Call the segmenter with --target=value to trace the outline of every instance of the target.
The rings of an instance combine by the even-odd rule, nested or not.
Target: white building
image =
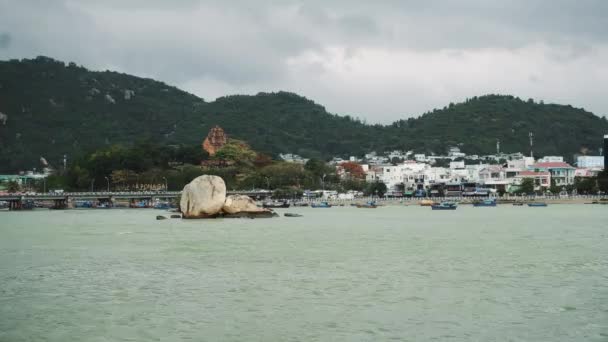
[[[560,162],[564,162],[563,157],[561,156],[546,156],[536,161],[539,163],[547,163]]]
[[[465,167],[465,162],[463,161],[451,161],[449,164],[449,168],[452,169],[464,169]]]
[[[528,170],[535,162],[534,158],[530,157],[522,157],[524,158],[508,160],[507,162],[507,166],[505,170],[507,178],[513,178],[517,176],[522,172]]]
[[[301,164],[305,164],[309,159],[304,158],[296,154],[291,154],[287,153],[289,154],[279,154],[279,158],[286,162],[296,163]]]
[[[427,159],[425,154],[415,154],[414,157],[415,160],[419,162],[425,162]]]
[[[602,156],[578,156],[577,161],[577,166],[580,168],[604,168],[604,157]]]

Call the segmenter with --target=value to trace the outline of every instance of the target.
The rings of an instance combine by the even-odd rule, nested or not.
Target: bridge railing
[[[0,194],[0,201],[6,198],[17,198],[15,197],[24,198],[57,198],[57,199],[69,197],[127,197],[132,196],[137,197],[148,196],[152,197],[175,196],[181,195],[182,191],[120,191],[118,192],[96,191],[94,192],[66,192],[58,193],[54,192],[40,193],[20,193]],[[268,195],[271,193],[267,191],[227,191],[228,194],[246,194],[254,196],[259,195]]]

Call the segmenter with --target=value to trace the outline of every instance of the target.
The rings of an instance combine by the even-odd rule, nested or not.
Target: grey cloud
[[[545,95],[560,99],[560,91],[551,92],[549,79],[542,63],[551,63],[553,69],[575,62],[581,77],[593,73],[592,66],[607,67],[601,59],[608,45],[608,1],[598,0],[442,0],[394,0],[378,1],[356,0],[265,0],[255,1],[187,0],[175,1],[153,0],[52,0],[0,0],[0,54],[1,59],[45,55],[97,69],[113,69],[138,75],[156,78],[169,83],[191,86],[190,90],[205,98],[212,85],[232,93],[283,90],[299,91],[337,112],[365,115],[370,122],[395,120],[403,113],[416,113],[463,97],[478,95],[444,85],[452,82],[450,71],[436,73],[436,58],[457,68],[468,68],[479,84],[469,92],[487,92],[498,90],[535,93],[525,97]],[[530,61],[520,87],[510,84],[516,81],[496,73],[490,81],[482,72],[487,70],[466,64],[470,58],[478,58],[482,62],[496,57],[516,59],[530,49],[541,49],[543,56]],[[579,106],[587,103],[608,113],[608,103],[591,93],[580,98]],[[400,76],[394,76],[383,69],[392,67],[397,73],[412,63],[420,64]],[[426,89],[424,74],[433,74],[438,89]],[[390,59],[391,55],[406,56],[401,60]],[[369,54],[382,54],[369,62]],[[528,84],[536,84],[539,88],[527,89]],[[366,92],[374,95],[363,101]],[[349,67],[360,73],[351,75]],[[332,50],[343,49],[337,56]],[[564,77],[580,77],[573,74]]]

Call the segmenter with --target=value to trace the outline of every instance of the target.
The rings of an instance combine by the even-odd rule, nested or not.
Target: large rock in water
[[[229,214],[235,214],[243,212],[250,213],[257,213],[268,212],[269,210],[257,206],[254,200],[248,196],[242,195],[231,195],[226,198],[225,203],[222,209],[223,212]]]
[[[225,183],[221,177],[208,175],[204,175],[196,178],[191,182],[185,186],[182,192],[180,203],[180,209],[184,218],[207,218],[219,215],[226,200],[226,187]]]

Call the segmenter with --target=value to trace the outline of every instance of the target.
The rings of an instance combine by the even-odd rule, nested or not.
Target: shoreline
[[[471,205],[476,201],[482,200],[487,198],[452,197],[432,198],[412,198],[404,199],[392,198],[388,199],[365,197],[367,198],[349,199],[338,199],[299,201],[294,203],[307,203],[309,204],[323,202],[338,206],[343,205],[359,204],[374,201],[379,204],[384,205],[407,206],[415,205],[420,206],[422,201],[433,201],[437,202],[448,201],[455,201],[462,205]],[[515,197],[497,198],[497,205],[506,205],[516,203],[522,203],[543,202],[549,204],[592,204],[601,205],[608,204],[608,196],[577,196],[561,197],[527,196],[525,197]]]

